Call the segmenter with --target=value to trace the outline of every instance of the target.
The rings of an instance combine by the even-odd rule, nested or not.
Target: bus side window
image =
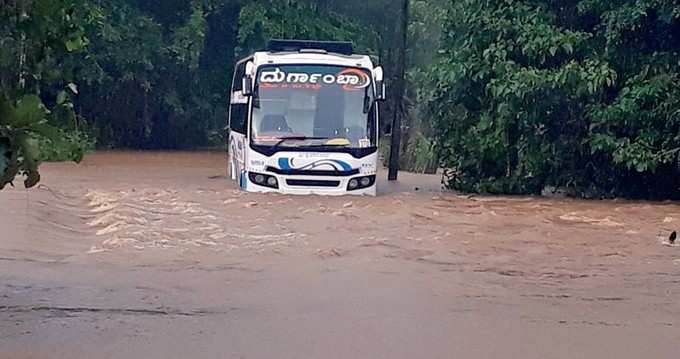
[[[230,123],[230,129],[237,133],[244,134],[246,133],[247,113],[248,109],[246,104],[231,104]]]
[[[232,96],[230,110],[230,129],[237,133],[244,134],[246,133],[248,109],[248,105],[243,103],[239,103],[239,101],[235,101],[236,93],[240,94],[242,90],[242,79],[245,75],[246,61],[243,61],[237,65],[234,74],[232,85]]]
[[[247,61],[243,61],[238,63],[235,69],[232,86],[232,92],[242,91],[242,80],[245,75],[246,65]]]

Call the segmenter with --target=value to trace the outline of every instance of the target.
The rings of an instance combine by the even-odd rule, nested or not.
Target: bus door
[[[239,181],[240,187],[244,188],[246,183],[245,178],[247,150],[248,112],[249,98],[243,95],[242,88],[243,85],[242,80],[245,75],[247,62],[252,59],[248,58],[237,63],[234,73],[232,84],[232,89],[230,99],[229,128],[229,159],[228,163],[230,176],[232,180]]]

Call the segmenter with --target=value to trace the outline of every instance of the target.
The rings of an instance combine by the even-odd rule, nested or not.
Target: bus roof
[[[252,60],[256,67],[272,64],[313,64],[317,65],[322,64],[352,67],[358,67],[372,70],[374,66],[369,56],[365,55],[344,55],[336,53],[298,51],[283,52],[276,51],[263,51],[254,53]]]
[[[345,55],[353,55],[353,44],[350,42],[328,41],[296,40],[289,40],[273,39],[268,42],[266,50],[270,52],[299,52],[320,51],[328,53],[333,53]]]

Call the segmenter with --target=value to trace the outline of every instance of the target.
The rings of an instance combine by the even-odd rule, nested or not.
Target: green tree
[[[446,14],[440,55],[426,74],[427,80],[419,98],[426,104],[428,117],[432,119],[444,164],[449,170],[448,186],[458,190],[497,193],[539,193],[545,186],[569,186],[583,194],[596,193],[609,196],[679,197],[677,163],[680,146],[678,94],[680,64],[677,60],[680,49],[680,5],[675,1],[638,0],[622,1],[500,1],[465,0],[451,2]]]
[[[40,151],[40,144],[57,149],[70,159],[79,160],[82,156],[82,146],[48,123],[74,121],[76,117],[71,99],[78,91],[70,68],[64,60],[85,48],[89,42],[84,32],[87,24],[96,20],[98,15],[97,8],[76,0],[47,0],[39,1],[17,0],[2,2],[0,8],[0,189],[11,183],[17,175],[25,175],[25,187],[32,187],[39,182],[38,162],[46,155]]]
[[[322,12],[315,2],[287,0],[271,1],[261,0],[251,2],[242,8],[239,17],[238,41],[240,55],[244,56],[256,50],[262,49],[268,39],[303,39],[337,41],[352,41],[359,47],[360,51],[367,51],[372,39],[366,36],[367,31],[356,22],[336,12],[326,10]]]
[[[86,54],[76,61],[81,65],[77,76],[82,80],[81,93],[76,104],[82,116],[86,117],[93,128],[100,146],[135,148],[193,148],[221,143],[226,119],[231,73],[236,57],[245,55],[264,46],[267,39],[279,37],[304,38],[327,40],[354,40],[360,48],[367,49],[366,30],[331,9],[321,10],[314,1],[260,1],[250,2],[233,0],[175,1],[100,0],[100,5],[104,14],[104,20],[88,28],[87,34],[91,43]]]

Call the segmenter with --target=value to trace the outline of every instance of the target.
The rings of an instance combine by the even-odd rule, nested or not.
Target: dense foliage
[[[150,0],[80,0],[87,3],[96,3],[103,15],[102,20],[88,28],[87,36],[91,40],[87,50],[78,61],[81,93],[77,100],[78,112],[87,119],[100,147],[158,149],[213,147],[223,144],[230,83],[234,62],[257,49],[261,49],[269,38],[297,38],[331,40],[353,40],[361,50],[369,51],[376,37],[371,28],[360,25],[360,21],[340,14],[324,1],[282,0],[266,1],[214,0],[172,1]]]
[[[74,131],[68,136],[60,129],[50,124],[60,124],[68,130],[76,126],[78,121],[71,98],[79,92],[73,81],[72,68],[66,64],[66,59],[84,48],[88,41],[83,28],[97,15],[90,8],[78,6],[76,0],[44,1],[33,2],[24,1],[0,1],[0,190],[12,182],[17,174],[24,175],[24,186],[31,187],[39,182],[38,161],[55,156],[77,160],[82,157],[83,146],[78,131]],[[54,150],[41,152],[41,144]]]
[[[440,55],[426,74],[428,84],[421,89],[420,98],[426,105],[428,117],[432,119],[443,162],[447,168],[449,187],[466,191],[501,193],[539,193],[547,186],[568,187],[585,196],[618,196],[680,198],[679,164],[680,134],[680,2],[673,0],[561,1],[517,0],[452,0],[446,14]]]

